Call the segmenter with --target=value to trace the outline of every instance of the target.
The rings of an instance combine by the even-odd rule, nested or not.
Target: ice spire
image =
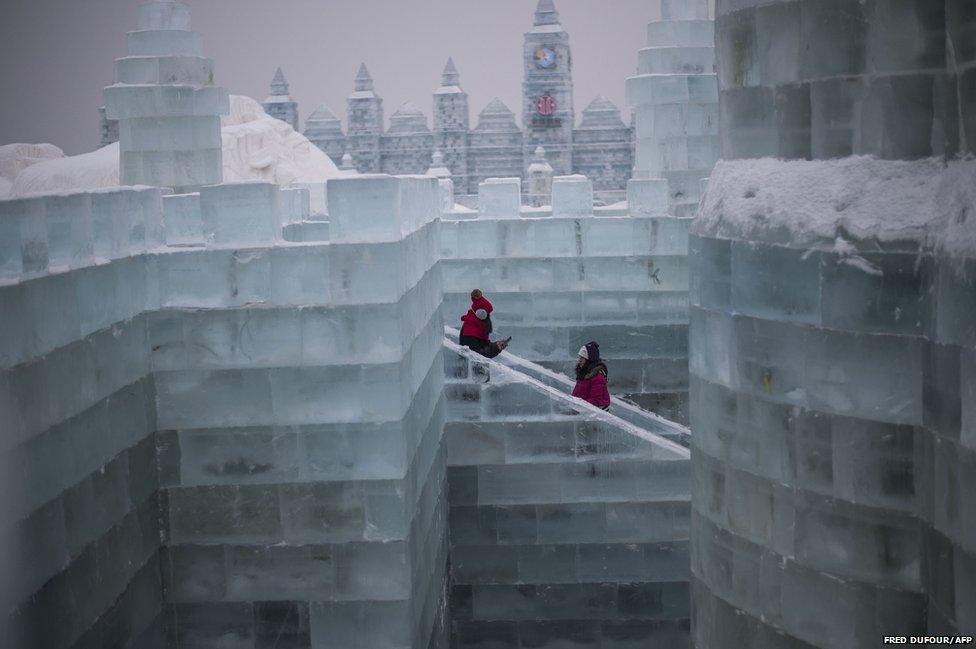
[[[460,86],[460,77],[452,58],[449,57],[442,74],[441,86],[443,87]]]
[[[355,89],[357,92],[366,91],[372,91],[374,88],[373,80],[364,63],[362,63],[355,79]]]
[[[553,0],[539,0],[535,14],[535,26],[559,24],[559,15],[555,7]]]
[[[271,96],[283,96],[289,94],[289,88],[288,83],[284,75],[281,67],[278,67],[271,83]]]

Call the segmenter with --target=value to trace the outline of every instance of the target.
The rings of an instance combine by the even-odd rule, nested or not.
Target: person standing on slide
[[[491,342],[490,337],[493,328],[491,318],[493,307],[490,301],[485,297],[480,289],[474,289],[471,293],[471,306],[467,313],[461,317],[462,325],[460,336],[460,344],[488,358],[493,358],[499,355],[509,344],[511,337],[502,341]]]

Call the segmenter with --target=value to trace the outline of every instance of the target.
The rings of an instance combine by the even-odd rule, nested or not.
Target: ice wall
[[[723,157],[711,178],[690,239],[693,508],[692,512],[693,642],[702,649],[743,646],[849,648],[873,646],[885,635],[972,632],[976,613],[974,504],[964,495],[974,488],[971,397],[976,240],[972,235],[974,169],[950,155],[966,148],[973,107],[966,81],[973,70],[972,16],[958,2],[912,3],[747,2],[719,0],[717,26]]]
[[[440,441],[443,428],[438,203],[436,179],[379,176],[337,180],[329,189],[331,242],[290,243],[282,239],[282,226],[307,213],[307,193],[260,182],[205,187],[199,194],[165,196],[150,188],[0,202],[0,315],[6,334],[0,344],[0,408],[7,500],[2,516],[4,547],[11,549],[8,610],[14,610],[5,646],[29,648],[274,646],[324,647],[343,637],[347,646],[443,646],[442,609],[447,551],[445,470]]]
[[[452,639],[455,647],[581,646],[667,648],[687,646],[689,622],[688,524],[690,489],[688,451],[552,389],[498,363],[488,363],[445,342],[447,421],[445,439],[450,488],[451,588]]]
[[[714,24],[709,17],[708,3],[702,0],[660,0],[660,19],[647,25],[648,46],[638,52],[638,74],[626,80],[627,102],[634,107],[636,150],[633,174],[634,179],[666,179],[669,184],[670,212],[682,216],[691,215],[697,207],[702,179],[707,178],[718,156],[718,133],[719,129],[715,67]]]
[[[0,202],[0,389],[0,465],[3,469],[0,544],[3,549],[3,635],[0,646],[22,648],[123,647],[150,626],[161,610],[159,502],[155,464],[155,408],[150,367],[147,311],[154,301],[148,288],[147,252],[161,245],[162,198],[159,189],[125,189],[85,194],[57,195]]]
[[[177,630],[177,646],[210,646],[229,633],[240,642],[266,641],[285,628],[295,646],[427,646],[442,597],[446,547],[440,359],[440,289],[435,250],[438,241],[436,180],[376,176],[330,182],[330,243],[293,244],[241,239],[243,206],[266,226],[277,222],[275,196],[264,184],[205,188],[200,197],[205,226],[215,224],[215,245],[159,256],[161,309],[150,323],[159,420],[161,485],[166,495],[167,547],[163,562],[168,609]],[[222,233],[239,234],[222,244]]]
[[[481,287],[496,306],[492,317],[497,335],[513,336],[512,352],[562,372],[570,372],[580,346],[591,340],[599,340],[602,355],[609,360],[611,390],[672,419],[685,420],[687,412],[687,234],[690,220],[666,216],[667,204],[664,194],[645,202],[644,214],[633,216],[602,216],[592,208],[592,188],[583,177],[567,177],[554,180],[552,212],[520,211],[517,185],[485,183],[482,191],[499,193],[481,201],[492,208],[467,218],[443,222],[441,251],[445,296],[445,322],[455,327],[470,305],[470,290]]]

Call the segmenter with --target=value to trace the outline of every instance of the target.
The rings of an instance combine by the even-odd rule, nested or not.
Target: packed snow
[[[8,188],[20,172],[29,167],[44,161],[66,157],[64,151],[52,144],[34,144],[17,143],[0,146],[0,179],[6,180]]]
[[[349,174],[339,170],[327,155],[289,125],[267,115],[259,103],[249,97],[230,95],[230,113],[222,119],[223,178],[225,182],[256,180],[268,181],[284,186],[293,183],[319,182]],[[64,157],[55,153],[61,151],[52,145],[10,145],[0,148],[0,158],[5,178],[11,185],[7,191],[0,182],[0,198],[114,187],[119,185],[119,144],[115,143],[92,152],[76,156]],[[5,176],[7,167],[19,171],[10,177]],[[21,147],[16,155],[10,147]],[[28,165],[27,161],[39,158],[38,162]],[[32,151],[22,147],[36,147]]]
[[[912,161],[883,160],[865,155],[833,160],[787,161],[769,158],[719,161],[710,176],[693,231],[706,236],[768,240],[798,247],[813,246],[843,251],[853,240],[912,241],[956,255],[976,256],[976,160],[970,158],[947,163],[939,157]]]
[[[67,192],[79,190],[89,190],[119,186],[119,143],[114,143],[89,153],[44,161],[27,168],[18,175],[13,183],[9,194],[11,198],[40,194]]]

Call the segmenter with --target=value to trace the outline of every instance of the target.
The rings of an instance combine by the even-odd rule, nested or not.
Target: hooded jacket
[[[577,372],[577,381],[572,393],[574,397],[584,400],[602,409],[608,409],[611,404],[607,381],[608,373],[605,363],[601,360],[588,363],[585,368]]]
[[[480,339],[480,340],[489,341],[492,328],[490,316],[494,307],[486,298],[482,297],[472,301],[471,307],[466,314],[461,317],[462,325],[460,336],[464,337],[468,336]],[[488,315],[484,320],[479,319],[476,314],[479,309],[483,309]]]

